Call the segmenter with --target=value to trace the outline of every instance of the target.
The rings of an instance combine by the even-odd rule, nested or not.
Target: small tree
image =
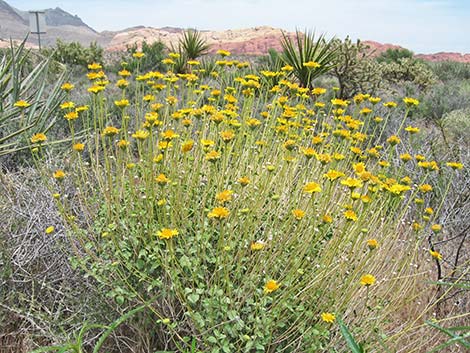
[[[381,77],[380,66],[372,57],[372,53],[367,46],[363,44],[359,39],[354,43],[348,36],[343,42],[339,39],[335,39],[332,44],[337,52],[335,59],[335,64],[331,74],[338,80],[339,90],[339,97],[345,99],[350,98],[359,93],[373,93],[378,90],[381,84]]]

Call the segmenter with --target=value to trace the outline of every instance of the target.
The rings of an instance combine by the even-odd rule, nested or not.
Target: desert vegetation
[[[2,52],[0,62],[0,217],[0,352],[463,352],[469,349],[469,177],[469,65],[454,63],[429,64],[414,58],[410,51],[392,50],[375,57],[360,41],[330,39],[308,32],[282,37],[283,52],[269,51],[265,57],[236,57],[224,49],[208,56],[208,47],[197,31],[189,29],[171,49],[158,42],[133,46],[118,55],[108,56],[96,44],[84,49],[79,43],[61,44],[43,53],[28,51],[21,45]]]

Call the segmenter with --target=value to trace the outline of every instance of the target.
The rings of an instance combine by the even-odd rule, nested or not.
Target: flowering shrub
[[[109,82],[100,64],[89,65],[89,101],[85,106],[69,102],[61,105],[71,133],[70,156],[48,173],[51,190],[68,225],[71,244],[76,248],[79,265],[109,290],[109,295],[122,305],[145,305],[152,318],[148,332],[160,341],[155,349],[169,348],[184,352],[195,341],[199,350],[211,352],[310,352],[344,348],[335,319],[340,318],[357,329],[356,337],[374,347],[378,336],[392,347],[414,326],[416,317],[396,316],[416,293],[417,284],[429,275],[418,267],[422,261],[446,259],[436,248],[428,248],[425,235],[432,232],[440,206],[431,204],[433,172],[462,168],[461,163],[440,164],[421,155],[414,137],[420,130],[408,125],[407,116],[420,102],[407,96],[400,102],[382,102],[380,98],[361,93],[349,101],[340,99],[324,100],[326,90],[320,87],[307,88],[287,79],[291,69],[260,73],[266,77],[280,76],[278,81],[266,80],[252,72],[248,64],[232,60],[226,51],[216,63],[216,68],[204,82],[197,59],[189,62],[190,73],[173,74],[174,59],[167,57],[168,73],[121,70],[117,82]],[[47,138],[35,134],[30,140],[38,162],[46,156]],[[73,126],[78,118],[92,132],[78,140]],[[104,100],[110,85],[117,85],[122,93]],[[386,126],[390,120],[401,120],[398,129],[389,135]],[[306,62],[302,67],[317,69],[320,63]]]

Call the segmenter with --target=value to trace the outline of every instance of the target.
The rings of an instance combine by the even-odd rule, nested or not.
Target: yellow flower
[[[379,97],[371,97],[369,98],[369,102],[370,102],[374,105],[380,102],[381,100],[381,98]]]
[[[118,128],[111,126],[109,126],[105,128],[102,133],[102,136],[106,136],[111,137],[119,133],[120,130]]]
[[[118,75],[122,77],[127,77],[131,76],[131,72],[127,71],[129,70],[124,69],[120,71],[119,70]]]
[[[315,156],[318,161],[323,165],[325,165],[331,162],[332,160],[332,158],[330,154],[324,153],[326,154],[316,154]]]
[[[376,279],[373,275],[369,274],[365,274],[367,275],[363,275],[360,280],[360,284],[364,286],[369,286],[373,285],[376,281]]]
[[[172,130],[168,130],[166,131],[161,133],[161,137],[165,140],[171,140],[176,138],[180,136],[177,134]]]
[[[88,68],[90,70],[97,70],[102,69],[102,66],[98,63],[94,62],[90,64],[89,63]]]
[[[399,137],[395,135],[393,135],[391,136],[387,139],[387,141],[391,146],[394,146],[400,143],[401,141]]]
[[[347,106],[349,102],[341,99],[335,98],[331,100],[331,103],[335,106],[341,106],[345,107]]]
[[[153,161],[156,163],[160,163],[163,159],[164,157],[162,153],[159,154],[153,158]],[[160,143],[162,143],[161,141]],[[160,149],[160,146],[159,147]]]
[[[179,234],[178,230],[176,229],[163,228],[159,231],[157,231],[157,236],[161,239],[170,239]]]
[[[171,58],[166,58],[162,60],[162,63],[166,65],[174,65],[175,63],[175,61]]]
[[[300,209],[294,209],[292,212],[293,215],[296,220],[301,220],[305,215],[305,211],[304,211]]]
[[[405,128],[405,131],[409,132],[411,134],[415,134],[419,132],[421,130],[417,127],[415,127],[409,126]]]
[[[425,193],[429,192],[433,190],[432,186],[428,184],[423,184],[419,186],[419,190],[424,193]]]
[[[240,185],[244,187],[245,186],[246,186],[251,182],[249,178],[245,176],[243,177],[242,177],[237,180]]]
[[[251,118],[247,120],[246,123],[251,129],[253,129],[260,125],[261,125],[261,121],[258,121],[260,120],[253,118]]]
[[[117,147],[121,148],[122,149],[128,148],[126,147],[129,146],[130,142],[126,140],[121,140],[117,142]]]
[[[232,200],[233,191],[231,190],[225,190],[221,192],[216,194],[216,199],[219,203],[223,204]]]
[[[132,134],[132,137],[138,140],[144,140],[148,138],[150,134],[148,131],[144,130],[137,130],[136,132]]]
[[[206,154],[205,159],[210,162],[215,162],[216,160],[220,159],[221,155],[221,153],[217,151],[213,150]]]
[[[358,218],[356,213],[352,210],[348,209],[350,210],[346,210],[343,214],[346,219],[349,220],[353,221],[357,221]]]
[[[182,152],[186,152],[184,153],[191,151],[194,145],[194,141],[190,140],[186,140],[188,141],[183,142],[181,146],[181,147]]]
[[[401,160],[406,163],[407,162],[413,159],[413,158],[410,154],[406,153],[402,154],[401,153],[400,158]]]
[[[402,193],[407,191],[411,189],[411,187],[407,185],[403,185],[395,183],[389,186],[385,186],[386,190],[387,190],[393,194],[397,195],[401,195]]]
[[[318,62],[312,61],[307,61],[309,62],[305,62],[304,61],[303,66],[308,68],[310,69],[319,68],[321,66]]]
[[[433,258],[439,261],[442,260],[442,255],[437,251],[429,250],[430,253]]]
[[[208,213],[208,218],[212,218],[220,220],[221,219],[227,218],[229,216],[230,212],[227,208],[223,207],[215,207],[212,211]]]
[[[375,239],[370,239],[368,240],[367,241],[367,246],[368,246],[370,250],[374,250],[378,245],[378,241]]]
[[[39,143],[46,142],[47,140],[47,138],[45,134],[43,133],[36,133],[38,134],[34,134],[30,139],[31,143]]]
[[[121,108],[121,109],[126,107],[129,106],[129,101],[126,99],[121,99],[123,100],[118,100],[113,103],[118,107]]]
[[[78,118],[78,112],[76,111],[73,111],[66,113],[64,116],[65,119],[69,121],[70,121],[74,120]]]
[[[431,207],[426,207],[428,208],[425,208],[424,212],[429,215],[431,215],[435,212],[434,211]]]
[[[264,287],[264,292],[267,294],[271,293],[279,289],[280,286],[277,281],[273,280],[268,280],[270,281],[267,281]]]
[[[315,156],[316,155],[316,151],[312,148],[308,147],[309,148],[302,148],[301,150],[304,156],[308,158],[309,159]]]
[[[105,88],[106,87],[95,85],[92,86],[87,89],[90,93],[96,94],[104,90]]]
[[[252,241],[250,244],[250,249],[253,251],[257,251],[262,250],[265,246],[266,245],[262,242],[258,241]]]
[[[321,317],[324,322],[330,323],[334,323],[335,319],[336,318],[334,314],[327,312],[325,312],[321,314]]]
[[[389,102],[385,102],[383,105],[385,106],[383,107],[392,108],[393,108],[397,106],[397,103],[390,101]]]
[[[21,109],[24,109],[30,106],[31,104],[24,100],[18,100],[18,101],[14,103],[14,107],[17,107]]]
[[[431,226],[431,230],[435,233],[439,233],[442,230],[442,226],[439,224],[434,224]]]
[[[75,143],[74,145],[73,143],[72,149],[75,151],[80,152],[84,150],[85,145],[82,143]]]
[[[326,93],[327,90],[324,88],[317,87],[317,88],[312,89],[311,93],[314,95],[321,95],[325,93]]]
[[[312,194],[315,193],[323,191],[320,185],[320,184],[313,182],[309,182],[304,186],[303,190],[304,192]]]
[[[346,186],[352,190],[356,188],[359,188],[363,186],[363,184],[362,180],[349,177],[347,179],[343,180],[340,182],[341,184]]]
[[[407,97],[406,96],[403,100],[404,103],[409,107],[418,106],[419,104],[419,100],[413,98]]]
[[[71,109],[75,107],[75,103],[71,101],[68,101],[63,103],[60,105],[61,110],[62,109]]]
[[[230,142],[235,136],[235,134],[232,130],[228,130],[226,131],[221,131],[219,134],[223,141],[226,143]]]
[[[324,176],[325,178],[331,181],[333,181],[345,175],[345,174],[341,172],[336,170],[330,169]]]
[[[167,103],[167,104],[171,105],[175,105],[178,101],[177,97],[173,96],[169,96],[165,98],[165,100]]]
[[[281,71],[288,72],[293,71],[294,69],[293,67],[289,65],[286,65],[282,67],[281,70]]]
[[[59,169],[60,170],[56,170],[53,174],[53,176],[56,180],[60,180],[59,181],[64,179],[65,177],[65,172],[63,170]]]
[[[74,85],[68,82],[65,83],[61,85],[61,89],[67,92],[70,92],[74,87]]]
[[[133,57],[139,59],[145,56],[145,54],[144,53],[140,51],[136,51],[136,52],[132,54]]]
[[[116,82],[116,86],[122,89],[126,88],[129,84],[130,83],[126,80],[124,79],[120,79]]]
[[[447,166],[452,168],[453,169],[463,169],[463,164],[458,162],[447,162],[446,165]]]
[[[46,234],[50,234],[54,232],[55,228],[54,226],[50,226],[46,228],[45,231]]]
[[[333,218],[330,215],[326,214],[322,216],[322,222],[328,224],[332,223],[333,222]]]
[[[169,183],[171,181],[162,173],[155,178],[156,183],[160,185],[165,185]]]
[[[366,108],[361,109],[360,114],[365,115],[366,115],[372,112],[372,110],[371,109],[366,107]]]

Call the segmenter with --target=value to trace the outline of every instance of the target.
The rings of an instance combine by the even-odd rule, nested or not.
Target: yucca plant
[[[199,57],[207,53],[210,47],[207,42],[202,36],[201,32],[193,29],[189,29],[184,31],[182,36],[179,41],[179,48],[181,48],[185,55],[188,60],[194,60]]]
[[[56,120],[53,113],[63,99],[64,94],[60,89],[66,74],[65,69],[61,66],[62,72],[50,88],[47,77],[52,58],[39,58],[39,62],[29,73],[26,67],[33,53],[25,48],[26,39],[17,48],[12,43],[9,50],[0,61],[0,156],[15,152],[28,147],[26,142],[29,137],[38,132],[45,133],[55,124]]]
[[[303,33],[297,30],[294,39],[283,33],[283,37],[281,43],[283,50],[281,54],[281,58],[284,63],[292,68],[290,70],[290,75],[295,77],[299,82],[301,86],[308,88],[312,88],[314,79],[328,72],[334,67],[337,51],[332,44],[332,40],[328,41],[321,35],[315,40],[315,32],[306,31]]]

